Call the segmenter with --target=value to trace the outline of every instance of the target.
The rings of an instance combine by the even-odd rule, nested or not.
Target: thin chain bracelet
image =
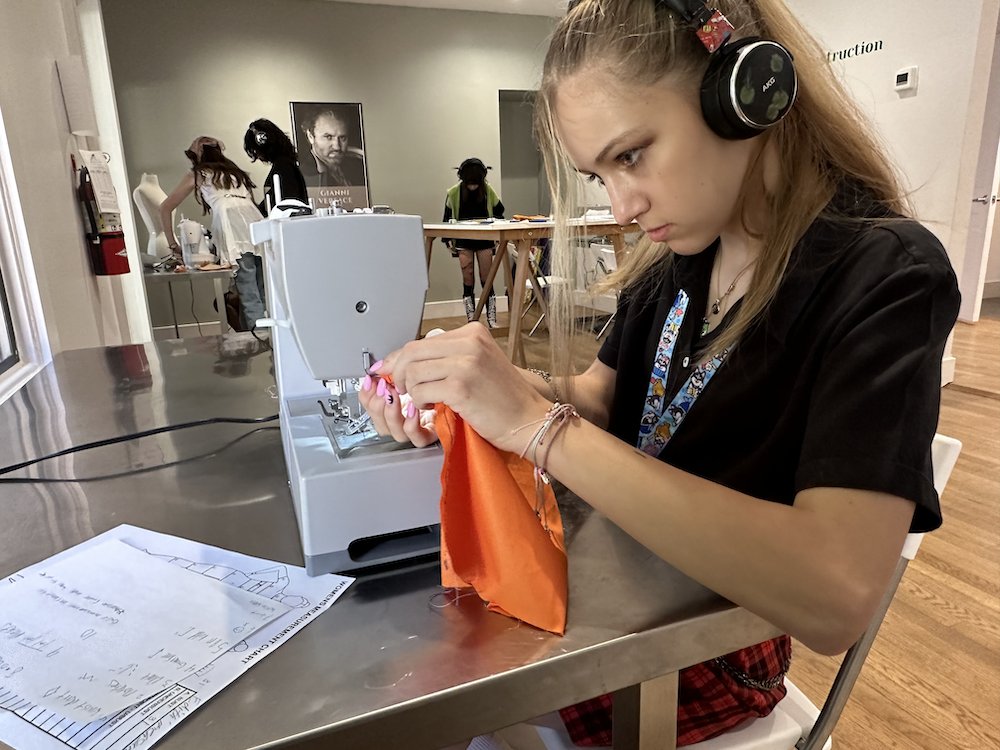
[[[538,375],[549,387],[556,402],[561,400],[556,383],[553,377],[549,372],[536,368],[528,368],[528,372]]]

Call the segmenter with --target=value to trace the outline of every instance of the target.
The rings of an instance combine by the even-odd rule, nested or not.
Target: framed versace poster
[[[346,211],[370,206],[361,103],[336,103],[290,102],[293,137],[298,154],[299,165],[306,182],[308,194],[316,208],[329,207],[337,201]]]

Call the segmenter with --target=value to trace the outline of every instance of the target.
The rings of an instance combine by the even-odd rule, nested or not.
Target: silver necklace
[[[754,258],[743,267],[736,275],[724,293],[715,298],[710,307],[711,315],[715,316],[719,315],[722,310],[722,305],[733,292],[742,276],[756,263],[757,258]],[[700,336],[704,336],[708,331],[710,323],[707,314],[703,319],[702,327]],[[721,269],[721,259],[720,261],[720,271]]]

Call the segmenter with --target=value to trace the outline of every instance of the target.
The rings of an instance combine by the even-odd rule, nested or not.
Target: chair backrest
[[[617,258],[613,247],[602,246],[599,250],[600,254],[600,263],[603,268],[608,273],[617,269]]]
[[[815,750],[822,747],[830,735],[847,701],[880,627],[907,565],[914,557],[923,537],[923,533],[912,533],[907,536],[900,559],[886,592],[871,622],[859,640],[846,654],[817,720],[806,738],[796,745],[798,750]],[[932,463],[935,489],[941,496],[949,479],[962,447],[961,441],[937,433],[932,442]]]

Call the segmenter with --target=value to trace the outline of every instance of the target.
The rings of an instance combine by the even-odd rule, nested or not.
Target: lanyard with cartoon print
[[[697,398],[728,356],[729,348],[723,350],[695,368],[669,404],[664,408],[666,393],[667,378],[678,335],[690,301],[688,294],[682,288],[678,293],[665,320],[654,361],[637,440],[637,447],[652,456],[657,456],[678,428]]]

